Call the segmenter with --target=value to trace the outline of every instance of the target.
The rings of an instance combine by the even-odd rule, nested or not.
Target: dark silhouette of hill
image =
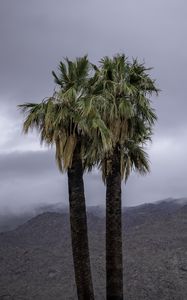
[[[130,208],[125,208],[123,212],[123,241],[124,263],[124,292],[126,300],[187,300],[187,203],[184,199],[180,201],[170,199],[153,204],[147,204]],[[74,279],[71,249],[69,219],[68,212],[62,209],[60,214],[54,211],[38,215],[12,231],[0,233],[0,299],[29,300],[60,300],[77,299]],[[92,207],[88,210],[89,232],[89,238],[96,299],[100,300],[105,299],[105,255],[104,242],[105,226],[104,211],[99,207]]]

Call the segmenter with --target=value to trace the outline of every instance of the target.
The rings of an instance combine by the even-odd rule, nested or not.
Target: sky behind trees
[[[25,210],[39,203],[67,202],[67,192],[66,177],[58,172],[55,162],[53,149],[48,149],[40,146],[39,139],[35,132],[25,137],[22,133],[22,128],[23,117],[17,109],[17,105],[26,102],[39,102],[44,98],[51,95],[55,87],[51,73],[52,69],[57,71],[59,61],[67,56],[72,59],[87,54],[92,62],[96,63],[105,55],[111,56],[117,53],[124,53],[130,58],[137,57],[149,67],[155,67],[151,72],[151,76],[156,79],[157,86],[162,90],[158,98],[152,98],[153,104],[157,112],[158,119],[153,138],[153,143],[148,148],[151,164],[151,173],[143,178],[133,173],[123,191],[123,205],[134,205],[146,202],[151,202],[169,197],[183,197],[187,196],[186,182],[187,178],[187,120],[186,116],[187,108],[187,87],[186,83],[187,51],[186,31],[187,25],[187,1],[179,0],[152,1],[148,0],[137,1],[133,0],[104,1],[78,0],[32,0],[1,0],[0,5],[0,151],[0,210]],[[104,189],[99,172],[96,169],[93,173],[85,176],[87,203],[93,205],[104,204]]]

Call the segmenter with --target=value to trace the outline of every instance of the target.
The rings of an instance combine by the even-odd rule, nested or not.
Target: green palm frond
[[[150,171],[148,155],[140,144],[133,142],[135,141],[129,141],[126,146],[121,152],[121,172],[122,180],[124,176],[126,182],[130,174],[133,170],[136,172],[141,173],[139,174],[144,175]]]
[[[29,129],[36,128],[40,135],[41,144],[54,145],[56,149],[56,160],[60,171],[66,170],[71,166],[73,154],[75,148],[78,140],[81,140],[81,153],[83,157],[83,163],[87,169],[86,162],[88,162],[90,170],[94,166],[101,152],[108,150],[111,144],[111,136],[108,128],[101,116],[100,109],[101,99],[93,99],[92,88],[96,82],[97,78],[90,63],[89,62],[87,56],[72,61],[67,58],[62,62],[60,62],[58,76],[53,70],[53,74],[56,83],[61,87],[52,96],[38,104],[32,103],[27,103],[19,106],[26,116],[23,126],[24,132],[28,133]],[[88,153],[90,153],[90,158],[88,158]],[[94,151],[94,147],[98,149]]]
[[[98,80],[95,85],[96,89],[100,91],[100,98],[103,103],[103,108],[101,102],[101,107],[100,112],[105,123],[110,130],[112,137],[113,150],[118,143],[120,145],[121,157],[121,177],[127,179],[131,171],[135,170],[144,175],[149,169],[149,165],[147,153],[144,150],[144,144],[150,140],[151,140],[152,128],[157,118],[155,111],[148,96],[150,96],[154,93],[157,95],[159,91],[155,85],[155,81],[151,79],[149,72],[152,68],[146,68],[144,64],[139,63],[137,59],[133,59],[132,63],[128,61],[127,56],[123,55],[117,55],[112,58],[106,57],[102,58],[100,62],[100,67],[97,71]],[[110,168],[110,158],[112,154],[111,148],[109,152],[101,154],[101,159],[98,164],[102,170],[103,179],[107,176]]]
[[[122,162],[121,173],[126,179],[134,168],[143,173],[148,170],[147,157],[142,145],[149,140],[152,133],[152,127],[157,118],[148,96],[158,92],[154,80],[151,79],[145,66],[136,60],[130,63],[123,53],[112,58],[106,57],[102,58],[99,67],[89,63],[87,56],[72,61],[66,58],[59,65],[59,74],[52,72],[55,82],[59,85],[59,89],[50,97],[38,104],[32,103],[26,103],[19,106],[26,116],[23,126],[24,133],[28,133],[29,129],[36,128],[40,135],[41,142],[50,145],[55,145],[56,149],[56,158],[60,171],[66,170],[71,164],[73,152],[78,139],[81,140],[81,152],[84,168],[90,170],[95,165],[101,166],[103,173],[103,178],[108,173],[110,164],[110,155],[117,142],[121,148]]]

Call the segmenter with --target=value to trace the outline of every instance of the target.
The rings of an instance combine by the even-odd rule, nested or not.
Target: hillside
[[[168,200],[152,204],[141,205],[137,207],[124,209],[123,218],[124,283],[125,300],[187,300],[187,206],[186,201],[181,203],[172,200]],[[61,300],[77,299],[73,270],[68,213],[65,211],[60,213],[54,212],[47,212],[39,215],[23,224],[13,231],[5,232],[0,234],[0,263],[1,267],[0,280],[0,299],[29,300]],[[105,220],[101,209],[92,207],[88,211],[90,248],[96,299],[100,300],[105,299],[104,256],[104,228]]]

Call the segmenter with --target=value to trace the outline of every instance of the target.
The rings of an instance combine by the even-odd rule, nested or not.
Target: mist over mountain
[[[124,292],[126,300],[187,300],[187,199],[167,199],[153,204],[145,204],[137,207],[123,208],[123,242],[124,264]],[[46,207],[49,212],[43,212],[44,206],[41,210],[40,214],[19,226],[14,230],[7,232],[0,233],[0,263],[1,267],[0,278],[0,299],[29,300],[33,299],[40,300],[76,299],[76,293],[71,248],[69,217],[67,208],[57,205]],[[88,207],[89,240],[95,292],[97,300],[105,299],[105,226],[104,209],[99,207]]]
[[[47,204],[39,205],[22,212],[21,210],[20,212],[4,211],[0,212],[0,232],[3,232],[15,229],[20,225],[24,223],[30,219],[36,216],[45,212],[69,213],[69,208],[59,201],[58,203],[52,204]],[[187,204],[187,198],[180,198],[176,199],[172,198],[169,198],[152,203],[144,204],[136,206],[130,207],[123,207],[123,210],[134,212],[148,209],[150,212],[155,210],[158,213],[162,213],[164,209],[168,212],[177,209],[181,205]],[[105,217],[105,207],[101,206],[87,206],[87,210],[97,216]]]

